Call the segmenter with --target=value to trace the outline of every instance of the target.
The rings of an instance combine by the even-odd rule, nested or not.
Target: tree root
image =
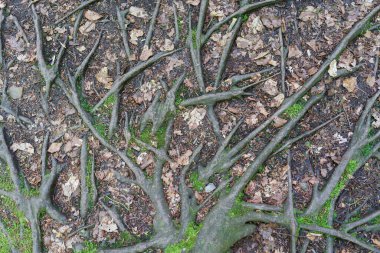
[[[144,62],[139,63],[135,67],[131,68],[128,72],[122,75],[116,80],[114,82],[111,89],[107,92],[105,96],[94,106],[91,112],[94,112],[99,109],[102,104],[112,95],[116,95],[119,90],[124,86],[124,84],[140,73],[145,69],[163,58],[171,55],[179,51],[181,49],[179,49],[168,52],[162,52],[158,53]]]
[[[175,113],[176,109],[175,105],[176,93],[178,89],[183,82],[185,78],[186,74],[184,72],[175,82],[169,92],[167,92],[165,102],[160,102],[161,92],[157,92],[153,101],[142,117],[140,125],[140,131],[143,131],[149,122],[151,122],[153,126],[152,127],[152,134],[155,135],[158,129],[162,126],[166,119],[168,114]]]
[[[156,4],[151,20],[147,34],[146,39],[145,37],[144,47],[149,48],[150,48],[150,43],[153,36],[153,33],[155,25],[159,10],[160,6],[161,0],[155,0],[157,1]]]
[[[117,6],[116,5],[116,10],[118,23],[121,34],[125,52],[128,59],[130,60],[131,58],[131,51],[128,42],[126,27],[125,22],[125,17],[128,11],[129,10],[123,10],[123,11]]]
[[[288,90],[287,90],[285,82],[286,70],[286,60],[288,48],[285,48],[284,44],[282,31],[282,27],[280,27],[279,30],[280,47],[281,57],[281,89],[283,94],[285,94],[285,97],[288,93]]]
[[[51,200],[50,193],[57,178],[62,168],[62,167],[58,165],[54,158],[52,158],[52,168],[50,174],[43,176],[41,185],[39,188],[39,193],[36,195],[31,193],[27,181],[19,177],[23,176],[16,166],[5,139],[3,126],[0,126],[0,158],[6,161],[10,171],[11,178],[14,188],[12,191],[8,191],[0,190],[0,194],[9,197],[16,203],[19,210],[23,212],[30,224],[32,232],[33,246],[33,253],[38,253],[42,252],[41,245],[41,235],[38,218],[40,211],[45,210],[54,219],[62,223],[66,222],[66,219],[53,205]],[[21,179],[25,182],[21,183]]]
[[[32,13],[35,30],[36,36],[36,49],[37,53],[36,55],[39,69],[43,78],[45,82],[45,94],[41,96],[42,104],[45,113],[48,114],[48,101],[50,93],[51,87],[53,84],[56,77],[57,77],[59,68],[63,55],[68,44],[68,35],[65,40],[65,41],[62,45],[58,54],[56,58],[56,62],[50,68],[46,63],[43,50],[43,34],[39,18],[35,9],[34,3],[32,6]]]

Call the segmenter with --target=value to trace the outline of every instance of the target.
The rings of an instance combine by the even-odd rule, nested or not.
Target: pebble
[[[9,96],[13,99],[20,99],[22,97],[23,93],[23,89],[22,87],[12,86],[8,89],[8,92]]]
[[[216,187],[213,183],[209,183],[205,188],[205,192],[208,193],[214,191]]]

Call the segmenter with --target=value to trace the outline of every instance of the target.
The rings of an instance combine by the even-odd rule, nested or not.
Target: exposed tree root
[[[50,94],[51,86],[53,85],[54,81],[57,76],[59,69],[60,64],[64,54],[66,48],[68,44],[68,35],[65,40],[65,41],[62,45],[54,63],[53,66],[50,66],[46,63],[43,50],[43,34],[39,18],[35,9],[34,3],[31,5],[32,13],[35,30],[36,36],[36,49],[37,53],[36,55],[38,63],[38,66],[45,83],[45,88],[44,95],[41,91],[41,96],[42,106],[46,114],[48,114],[48,101]]]
[[[155,25],[159,10],[160,6],[161,0],[155,0],[157,1],[156,4],[151,20],[147,34],[146,39],[145,37],[144,47],[145,47],[149,48],[150,46],[151,38],[152,40]]]
[[[120,10],[119,6],[116,5],[116,10],[118,23],[119,27],[123,42],[125,52],[128,59],[132,58],[131,57],[131,51],[129,47],[127,34],[125,21],[125,17],[128,11],[129,10]]]
[[[16,166],[5,139],[4,133],[4,129],[1,125],[0,130],[0,158],[6,162],[8,166],[12,182],[13,182],[14,189],[10,191],[6,191],[0,190],[0,194],[10,198],[16,203],[19,210],[23,212],[25,216],[28,220],[32,231],[33,247],[33,252],[38,253],[42,252],[41,243],[41,235],[38,218],[41,211],[44,210],[54,219],[62,223],[66,221],[66,219],[54,206],[51,200],[50,193],[59,174],[62,169],[62,167],[58,165],[54,158],[52,158],[52,168],[49,174],[45,174],[42,179],[42,182],[37,194],[31,191],[27,181],[24,178],[22,174]]]
[[[236,22],[231,31],[232,35],[228,41],[222,55],[214,85],[220,87],[228,58],[242,22],[241,15],[262,7],[282,2],[278,0],[269,0],[251,4],[242,0],[240,9],[213,25],[204,34],[203,32],[209,0],[205,0],[200,3],[199,15],[196,29],[192,29],[191,19],[189,18],[188,45],[201,96],[194,98],[189,98],[180,104],[184,106],[207,104],[207,114],[220,145],[213,158],[203,168],[197,161],[204,145],[199,145],[192,154],[187,165],[181,169],[179,191],[181,198],[181,212],[178,227],[174,222],[165,198],[162,176],[165,163],[173,161],[168,155],[173,129],[173,120],[168,120],[170,114],[175,112],[175,93],[184,80],[185,74],[181,75],[168,92],[166,85],[166,98],[162,102],[160,91],[156,96],[139,123],[141,132],[151,122],[153,136],[167,122],[164,142],[156,147],[139,139],[130,130],[130,119],[126,112],[123,132],[127,146],[120,150],[110,142],[95,126],[92,113],[99,109],[110,96],[117,98],[112,110],[111,123],[109,129],[109,138],[117,130],[120,98],[120,93],[127,82],[161,59],[178,51],[159,53],[144,62],[140,62],[126,73],[121,74],[118,66],[117,77],[111,88],[91,110],[82,106],[83,91],[77,87],[83,79],[89,62],[100,44],[101,33],[90,52],[72,75],[67,69],[65,77],[60,76],[59,65],[67,45],[67,40],[60,50],[56,62],[51,68],[47,66],[43,53],[42,31],[38,16],[32,4],[32,10],[36,36],[38,66],[45,81],[46,88],[43,106],[47,114],[48,110],[47,103],[51,86],[54,82],[61,88],[83,122],[98,141],[122,160],[131,172],[127,178],[115,170],[115,176],[121,183],[138,185],[149,198],[155,210],[153,225],[153,236],[148,241],[117,249],[105,249],[100,252],[141,252],[151,248],[166,248],[187,239],[187,232],[195,223],[197,212],[201,209],[212,199],[218,199],[196,232],[193,244],[182,251],[218,253],[227,251],[236,241],[253,233],[256,229],[256,222],[276,223],[290,230],[291,235],[290,246],[291,252],[297,252],[297,239],[299,231],[317,231],[328,236],[327,251],[331,252],[334,247],[334,238],[350,241],[364,248],[376,252],[380,251],[372,245],[357,238],[348,232],[353,230],[375,231],[379,229],[378,225],[365,225],[380,215],[380,211],[376,211],[355,222],[346,222],[338,229],[333,228],[334,223],[333,216],[336,200],[348,179],[340,181],[345,172],[353,173],[370,158],[378,155],[380,132],[369,136],[370,114],[371,109],[380,95],[380,90],[368,101],[357,124],[349,147],[339,164],[322,190],[315,187],[315,193],[305,212],[301,216],[294,208],[292,189],[291,160],[290,150],[288,157],[288,197],[285,206],[277,206],[244,203],[240,195],[245,187],[256,175],[265,162],[270,158],[308,111],[324,97],[324,93],[312,96],[306,102],[302,109],[289,119],[285,125],[275,133],[271,140],[255,155],[255,159],[240,177],[223,181],[213,193],[209,195],[203,203],[197,205],[193,191],[186,183],[186,178],[191,170],[198,172],[198,179],[204,181],[218,173],[224,174],[241,158],[249,143],[278,117],[308,93],[324,76],[331,62],[339,57],[349,43],[361,33],[368,23],[380,10],[380,6],[376,7],[352,28],[318,70],[297,92],[286,98],[277,111],[235,144],[231,146],[231,141],[244,120],[240,120],[226,137],[222,139],[217,117],[214,111],[214,105],[219,102],[243,95],[250,95],[245,90],[259,83],[251,84],[225,92],[206,94],[206,87],[202,68],[201,49],[212,33],[231,20],[237,18]],[[14,188],[11,192],[0,189],[0,194],[13,199],[29,221],[33,235],[33,253],[41,252],[41,235],[38,218],[39,213],[43,208],[53,218],[61,222],[65,222],[65,217],[53,207],[50,197],[50,191],[62,168],[53,158],[51,173],[47,172],[47,153],[49,134],[46,134],[41,154],[43,179],[38,194],[32,194],[28,184],[16,166],[4,137],[3,128],[0,128],[0,158],[7,163]],[[87,137],[85,135],[81,152],[81,196],[80,213],[84,220],[97,198],[94,171],[94,156],[90,164],[88,157]],[[126,148],[131,141],[154,153],[155,163],[152,177],[148,177],[143,171],[126,153]],[[127,57],[132,56],[129,50],[125,26],[125,12],[117,8],[118,21]],[[289,140],[276,152],[280,152],[302,138],[309,136],[336,119],[339,115],[296,138]],[[100,204],[112,217],[121,231],[126,231],[126,226],[114,208],[101,201]],[[149,48],[160,4],[158,0],[152,16],[144,46]],[[328,212],[327,224],[321,224],[303,222],[306,217],[315,217],[322,209]],[[252,77],[258,73],[242,74],[227,79],[233,86]],[[57,24],[77,11],[81,11],[96,0],[86,1],[57,21]],[[282,65],[281,72],[282,88],[285,93],[285,52],[282,40]],[[372,150],[364,154],[360,150],[367,145],[372,145]],[[306,251],[308,240],[301,250]],[[179,28],[175,27],[176,33],[179,39]],[[353,72],[341,72],[340,76]],[[0,220],[0,230],[4,230],[2,224]],[[260,72],[265,73],[273,69],[268,69]],[[1,63],[4,63],[1,49]],[[343,181],[343,186],[336,187]]]
[[[14,24],[19,32],[25,43],[29,46],[29,41],[27,36],[23,29],[18,20],[14,15],[10,15],[8,18],[12,21],[13,21]]]
[[[288,50],[284,45],[282,30],[282,27],[280,27],[279,30],[280,47],[281,57],[281,87],[282,93],[286,95],[288,93],[285,82],[286,70],[286,62],[287,52]]]
[[[152,124],[152,134],[156,134],[157,131],[162,125],[167,118],[168,114],[172,113],[173,114],[175,113],[176,109],[175,105],[176,93],[178,89],[183,82],[185,78],[186,74],[184,72],[175,82],[169,92],[167,92],[165,102],[160,102],[161,92],[159,92],[156,94],[154,99],[150,106],[144,114],[141,120],[140,131],[143,131],[148,123],[151,122]]]

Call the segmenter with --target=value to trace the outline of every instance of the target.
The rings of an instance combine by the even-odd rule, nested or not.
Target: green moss
[[[29,197],[27,198],[35,197],[39,196],[40,192],[39,193],[39,189],[32,188],[28,190],[29,189],[23,188],[21,189],[23,190],[21,190],[24,196]]]
[[[148,124],[140,134],[140,137],[141,141],[146,142],[144,143],[148,143],[150,144],[152,139],[151,137],[152,125],[150,124]]]
[[[107,125],[100,121],[100,119],[95,118],[94,127],[99,134],[99,136],[100,134],[103,138],[108,139],[107,134],[107,129],[108,129]]]
[[[10,170],[9,166],[3,166],[0,172],[0,189],[7,191],[11,191],[14,190],[14,185],[11,179]]]
[[[242,22],[247,22],[249,18],[249,14],[245,13],[247,14],[242,15]]]
[[[197,34],[196,29],[194,29],[191,31],[192,41],[193,46],[196,50],[197,46],[197,37],[196,39]]]
[[[180,253],[189,252],[193,248],[197,238],[197,236],[199,232],[202,227],[202,225],[197,225],[194,223],[190,223],[185,233],[184,238],[184,239],[179,242],[175,244],[169,245],[169,246],[165,248],[164,252],[167,253]]]
[[[77,251],[73,251],[76,253],[96,253],[97,251],[97,246],[94,242],[90,242],[88,241],[84,243],[85,245],[84,249]]]
[[[108,246],[111,248],[120,248],[129,245],[134,244],[140,241],[140,239],[133,235],[129,232],[128,231],[124,231],[120,233],[120,239],[119,239],[114,243]]]
[[[298,115],[302,110],[304,107],[304,103],[298,102],[294,104],[287,109],[286,109],[284,113],[286,117],[292,119],[298,116]]]
[[[24,253],[31,253],[33,248],[32,244],[32,233],[27,220],[23,213],[18,209],[16,203],[11,199],[7,197],[0,197],[0,206],[9,211],[9,215],[1,218],[3,222],[10,238],[10,240],[0,233],[0,248],[0,252],[10,252],[9,248],[10,250],[11,245],[15,248]]]
[[[233,206],[230,210],[228,214],[231,218],[242,216],[248,212],[249,210],[249,209],[244,207],[243,205],[244,201],[243,199],[244,195],[243,193],[239,193],[239,194],[237,197]]]
[[[373,145],[374,147],[373,143],[369,143],[367,144],[363,147],[361,148],[360,152],[362,156],[366,157],[370,155],[371,155],[371,154],[373,150]]]
[[[200,192],[201,191],[202,191],[205,186],[205,182],[199,179],[199,175],[198,172],[193,171],[195,172],[191,173],[190,177],[190,181],[194,189]]]

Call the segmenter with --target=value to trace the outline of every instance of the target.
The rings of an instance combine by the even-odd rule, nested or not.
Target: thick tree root
[[[161,92],[157,92],[153,101],[147,110],[142,117],[140,125],[140,131],[143,131],[149,122],[153,123],[152,124],[152,134],[156,134],[157,130],[161,127],[167,118],[168,114],[174,114],[176,110],[175,104],[176,94],[178,89],[183,82],[185,78],[186,74],[184,72],[175,82],[169,92],[167,92],[165,102],[160,102]]]
[[[32,232],[33,248],[33,253],[38,253],[42,252],[41,243],[41,235],[38,218],[41,211],[44,210],[54,219],[62,223],[66,222],[66,218],[53,206],[51,199],[50,194],[56,180],[62,168],[62,167],[58,165],[54,158],[52,158],[52,168],[50,174],[43,175],[41,186],[39,188],[39,193],[35,194],[31,192],[27,181],[24,179],[22,174],[16,166],[5,139],[4,133],[4,129],[1,125],[0,130],[0,158],[4,160],[7,163],[14,188],[12,191],[8,191],[0,190],[0,194],[10,198],[16,203],[19,210],[23,212],[30,224]]]
[[[118,23],[125,51],[126,55],[129,60],[131,59],[131,51],[128,42],[128,38],[127,34],[125,21],[125,17],[128,11],[129,10],[120,10],[119,6],[116,6],[116,10]]]

